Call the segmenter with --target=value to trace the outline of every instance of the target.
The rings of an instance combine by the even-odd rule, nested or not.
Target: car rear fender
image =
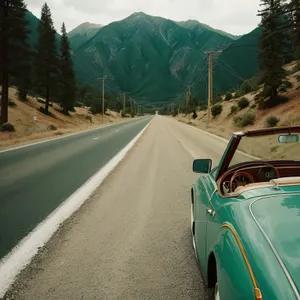
[[[213,248],[208,255],[207,266],[207,276],[208,280],[213,280],[214,276],[213,275],[215,271],[220,292],[220,298],[223,300],[230,300],[234,299],[237,300],[252,299],[261,300],[261,294],[245,252],[238,236],[232,226],[228,224],[224,224],[218,233]],[[213,270],[211,260],[212,254],[215,259],[215,266],[216,270]],[[215,284],[211,282],[208,282],[209,287]]]

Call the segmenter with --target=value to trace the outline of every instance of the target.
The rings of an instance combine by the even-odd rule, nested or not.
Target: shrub
[[[280,87],[279,91],[282,92],[286,92],[293,87],[293,85],[290,81],[286,80],[285,80]]]
[[[199,109],[200,111],[204,111],[207,110],[207,105],[203,104],[204,105],[201,105]]]
[[[231,93],[229,92],[227,92],[225,96],[225,101],[230,101],[233,97]]]
[[[198,116],[195,110],[193,112],[192,118],[195,120]]]
[[[123,110],[121,113],[121,117],[124,118],[126,117],[126,114]]]
[[[249,108],[254,109],[258,106],[255,104],[254,104]]]
[[[15,129],[13,125],[9,123],[3,123],[5,124],[0,125],[0,132],[15,132]]]
[[[238,106],[240,110],[241,110],[249,106],[249,100],[246,98],[245,97],[241,98],[238,102]]]
[[[58,129],[56,125],[52,124],[51,124],[48,126],[48,130],[51,131],[56,131]]]
[[[215,105],[211,108],[211,112],[213,116],[214,117],[215,117],[221,114],[223,110],[223,108],[221,104],[217,104]]]
[[[253,113],[249,112],[242,116],[238,116],[234,118],[234,124],[239,127],[245,127],[251,125],[253,125],[255,121],[255,115]]]
[[[83,103],[79,101],[77,101],[75,105],[77,107],[84,107],[84,103]]]
[[[37,98],[37,102],[43,104],[45,104],[45,100],[40,98]]]
[[[269,116],[266,120],[266,124],[271,127],[275,127],[278,123],[280,120],[275,116]]]
[[[28,93],[26,90],[19,88],[18,89],[16,94],[17,96],[20,101],[25,101],[23,102],[27,101],[27,97]]]
[[[86,120],[89,120],[91,124],[92,123],[93,123],[92,117],[89,115],[87,115],[86,118]]]
[[[173,117],[176,117],[178,115],[178,111],[179,110],[175,109],[172,114]]]
[[[15,102],[9,99],[8,104],[8,106],[12,107],[16,107],[17,105]]]
[[[238,107],[234,105],[231,107],[231,110],[230,114],[234,114],[238,111]]]

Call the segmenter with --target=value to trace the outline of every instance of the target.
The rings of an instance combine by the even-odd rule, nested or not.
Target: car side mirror
[[[298,143],[299,141],[299,136],[296,134],[291,134],[287,135],[280,135],[278,139],[279,143]]]
[[[212,160],[210,159],[195,159],[193,163],[193,171],[196,173],[203,173],[207,174],[211,172],[212,164]]]

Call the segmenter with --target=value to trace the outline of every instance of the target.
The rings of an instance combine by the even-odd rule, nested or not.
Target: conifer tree
[[[41,89],[41,95],[45,97],[45,106],[44,113],[49,115],[49,104],[51,93],[55,92],[54,91],[56,77],[58,73],[57,62],[57,56],[56,33],[54,27],[50,9],[46,2],[42,8],[41,15],[41,19],[38,30],[39,32],[39,38],[38,42],[36,58],[35,62],[36,80]]]
[[[62,34],[61,39],[61,43],[60,47],[61,57],[59,65],[60,67],[61,82],[60,93],[60,101],[63,108],[63,111],[66,115],[74,107],[76,98],[76,90],[75,77],[73,69],[73,64],[71,56],[71,52],[70,45],[66,30],[65,24],[63,23],[61,31]]]
[[[26,57],[27,46],[26,42],[27,34],[28,34],[27,23],[25,19],[26,7],[23,0],[1,0],[0,3],[0,82],[2,89],[0,108],[0,124],[6,123],[8,120],[8,90],[11,77],[23,76],[23,70],[22,66]]]
[[[287,45],[287,40],[286,31],[284,28],[284,23],[286,22],[284,14],[284,6],[285,0],[261,0],[261,6],[264,8],[258,13],[262,18],[261,24],[263,28],[263,31],[260,40],[260,65],[262,76],[262,81],[264,84],[264,96],[267,97],[272,101],[277,97],[280,86],[286,81],[286,73],[283,67],[285,61]]]

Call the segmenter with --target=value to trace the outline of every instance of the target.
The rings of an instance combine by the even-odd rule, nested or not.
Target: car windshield
[[[237,164],[245,162],[261,160],[265,161],[266,160],[295,160],[300,161],[300,143],[297,139],[298,134],[294,136],[295,138],[288,141],[283,139],[279,143],[279,136],[286,136],[282,134],[273,134],[269,135],[254,137],[243,137],[235,154],[230,164],[230,168],[231,167]]]

